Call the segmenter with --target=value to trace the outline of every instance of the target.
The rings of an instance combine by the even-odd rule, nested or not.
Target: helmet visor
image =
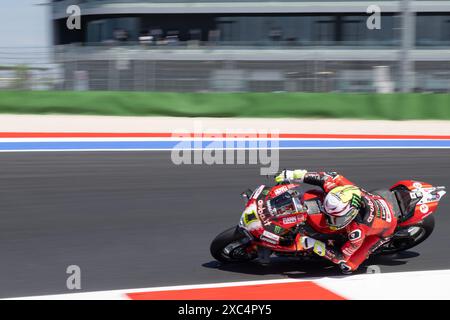
[[[347,212],[350,207],[349,203],[344,203],[337,195],[330,193],[325,197],[324,202],[324,207],[327,213],[338,216],[341,216],[346,215]]]
[[[343,228],[349,224],[353,219],[358,211],[359,210],[353,209],[351,209],[346,215],[342,216],[334,216],[327,214],[325,214],[326,220],[329,226],[335,229],[339,229]]]

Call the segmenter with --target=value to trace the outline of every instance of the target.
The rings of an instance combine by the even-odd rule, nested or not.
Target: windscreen
[[[293,196],[290,192],[286,192],[274,198],[269,201],[270,205],[270,209],[269,210],[273,216],[274,215],[289,214],[294,213],[299,211],[300,206],[300,202],[297,197]]]

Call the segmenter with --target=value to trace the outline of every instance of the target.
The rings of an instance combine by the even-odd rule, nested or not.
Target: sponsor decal
[[[256,210],[256,206],[257,205],[253,204],[247,208],[243,213],[240,224],[244,227],[249,231],[255,230],[261,228],[262,228],[262,224],[258,218]]]
[[[367,220],[368,223],[371,223],[373,220],[375,216],[375,209],[374,204],[372,200],[368,199],[368,203],[370,211],[369,216]]]
[[[279,243],[279,241],[280,237],[277,235],[267,231],[264,231],[260,238],[260,239],[268,242],[275,245]]]
[[[428,213],[429,209],[428,205],[424,204],[422,204],[419,209],[420,209],[420,212],[424,214]]]
[[[297,223],[297,217],[295,216],[291,216],[293,217],[289,217],[283,218],[283,224],[288,224]]]
[[[272,214],[277,213],[273,211],[275,211],[272,207],[270,203],[270,201],[266,201],[267,208],[270,213]]]
[[[359,246],[349,245],[350,246],[346,246],[342,251],[344,254],[344,255],[348,257],[354,254],[359,248]]]
[[[430,202],[439,201],[440,197],[441,196],[437,193],[433,193],[433,191],[427,194],[427,201],[425,202]]]
[[[347,256],[347,257],[352,255],[354,251],[349,248],[346,248],[342,251],[345,256]]]
[[[272,224],[272,223],[267,215],[264,210],[265,209],[264,204],[264,200],[261,199],[257,201],[257,212],[264,226],[268,226]]]
[[[388,222],[391,222],[392,220],[391,213],[390,209],[388,205],[384,200],[380,199],[379,198],[378,202],[382,210],[382,219]]]
[[[261,235],[260,239],[263,241],[267,242],[274,245],[277,245],[277,242],[273,240],[262,235]]]
[[[244,220],[243,218],[245,225],[249,225],[250,223],[258,220],[258,219],[254,211],[247,213],[244,214]]]
[[[280,237],[277,235],[265,230],[263,233],[263,237],[264,236],[271,239],[275,241],[279,241]]]
[[[289,190],[287,186],[283,186],[279,188],[274,190],[274,192],[275,196],[279,196],[280,194],[284,193]]]
[[[259,214],[261,210],[261,213],[264,209],[263,204],[264,206],[264,201],[261,199],[257,201],[258,212]]]
[[[325,256],[326,252],[326,248],[324,243],[320,241],[315,241],[313,251],[320,256]]]
[[[361,206],[362,199],[361,198],[359,195],[353,194],[351,201],[351,205],[356,208],[360,208]]]
[[[283,228],[279,226],[275,226],[274,228],[274,232],[277,234],[281,234],[282,233],[284,229]]]
[[[416,183],[413,183],[413,187],[417,189],[420,188],[422,188],[422,184],[418,182],[414,182]]]

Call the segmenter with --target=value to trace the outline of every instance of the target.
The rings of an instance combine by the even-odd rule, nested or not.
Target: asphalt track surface
[[[297,261],[278,259],[270,267],[262,267],[254,264],[222,266],[214,262],[209,253],[209,244],[216,234],[237,223],[244,203],[239,195],[244,189],[268,182],[267,178],[259,176],[259,166],[253,165],[172,165],[169,152],[70,152],[0,153],[0,297],[12,297],[74,292],[66,289],[66,268],[70,265],[80,265],[82,291],[89,291],[249,280],[258,280],[291,277],[297,278],[337,275],[336,271],[326,264],[308,263],[302,264]],[[311,170],[331,170],[340,172],[356,183],[369,189],[389,186],[399,180],[412,178],[438,185],[450,186],[450,150],[397,149],[393,150],[302,150],[280,151],[281,168],[307,168]],[[444,269],[450,269],[450,198],[447,194],[441,202],[436,218],[435,232],[425,243],[401,255],[371,259],[369,264],[378,264],[383,272],[390,272]]]

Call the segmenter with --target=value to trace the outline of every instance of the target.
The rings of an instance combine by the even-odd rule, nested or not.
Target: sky
[[[0,26],[0,47],[44,47],[50,45],[50,16],[49,7],[44,5],[36,5],[48,2],[45,0],[1,0],[0,15],[1,19]]]
[[[0,65],[9,65],[24,64],[31,65],[44,64],[49,61],[49,47],[51,43],[50,16],[50,8],[45,5],[39,5],[47,2],[47,0],[1,0],[0,13]]]

